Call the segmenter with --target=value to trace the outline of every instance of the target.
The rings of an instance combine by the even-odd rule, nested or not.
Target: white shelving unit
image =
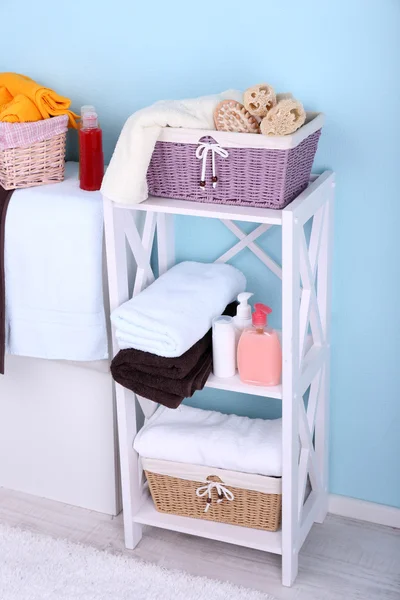
[[[282,400],[283,495],[282,528],[276,533],[158,513],[154,507],[145,482],[139,459],[132,446],[140,417],[138,407],[148,419],[157,409],[157,405],[116,384],[116,392],[126,548],[133,549],[141,539],[143,525],[155,526],[271,552],[282,555],[282,583],[291,586],[298,572],[298,554],[314,522],[323,522],[327,511],[330,324],[332,219],[334,191],[334,174],[328,171],[311,180],[309,187],[283,210],[275,210],[207,204],[151,197],[144,203],[133,206],[118,205],[104,198],[105,228],[111,311],[129,298],[128,266],[126,244],[131,248],[137,267],[132,291],[136,295],[155,279],[150,261],[156,230],[159,274],[163,273],[174,264],[174,238],[173,215],[197,216],[218,219],[237,236],[238,241],[215,262],[227,262],[245,247],[251,250],[267,268],[282,280],[282,336],[283,364],[282,385],[271,387],[250,386],[242,383],[237,375],[229,379],[219,379],[211,375],[207,383],[209,387]],[[278,265],[255,241],[273,226],[282,227],[282,266]],[[250,234],[244,233],[236,222],[251,222],[259,224]],[[312,222],[309,242],[303,228],[311,218]],[[114,340],[114,353],[119,350]]]

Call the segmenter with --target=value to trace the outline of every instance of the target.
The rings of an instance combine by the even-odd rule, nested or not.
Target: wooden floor
[[[114,553],[122,553],[169,568],[177,568],[193,574],[228,581],[267,592],[279,600],[400,600],[400,530],[329,515],[323,525],[315,525],[300,554],[300,571],[296,583],[291,589],[283,588],[280,583],[280,557],[262,552],[154,528],[146,528],[143,539],[134,551],[125,550],[123,541],[122,517],[113,518],[94,512],[0,488],[0,523],[11,525],[91,546]]]

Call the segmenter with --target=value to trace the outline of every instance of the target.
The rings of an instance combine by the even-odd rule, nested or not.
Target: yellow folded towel
[[[261,122],[260,129],[262,134],[270,136],[283,136],[293,133],[305,123],[306,115],[303,105],[298,101],[293,98],[287,97],[282,99],[272,108],[268,112]]]
[[[42,116],[38,109],[32,100],[31,100],[26,96],[19,94],[6,104],[0,107],[0,121],[14,123],[26,122],[42,120]]]
[[[79,117],[69,109],[71,102],[68,98],[59,95],[51,89],[42,86],[26,76],[14,73],[0,73],[0,121],[6,121],[12,119],[12,122],[23,122],[44,119],[65,114],[69,115],[69,127],[77,127],[76,121]],[[22,101],[21,96],[25,96],[30,102]],[[8,98],[8,103],[2,103],[2,98]],[[17,105],[13,107],[14,101]]]
[[[9,103],[13,98],[9,91],[4,87],[0,87],[0,113],[5,105]]]

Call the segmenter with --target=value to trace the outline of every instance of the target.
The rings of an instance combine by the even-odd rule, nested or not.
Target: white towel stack
[[[227,264],[206,264],[195,262],[183,262],[173,267],[142,292],[115,310],[110,317],[116,328],[116,335],[120,349],[132,348],[165,357],[179,357],[204,336],[211,326],[213,318],[221,315],[228,304],[235,300],[238,294],[244,291],[246,286],[246,277],[237,269]]]
[[[270,420],[252,419],[235,415],[227,415],[212,411],[198,409],[183,405],[177,409],[171,410],[161,406],[141,430],[134,440],[134,447],[141,457],[147,458],[199,465],[255,474],[280,477],[282,473],[282,419]]]

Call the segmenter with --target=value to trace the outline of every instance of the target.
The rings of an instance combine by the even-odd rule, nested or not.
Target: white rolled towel
[[[282,473],[282,419],[270,420],[256,419],[194,408],[189,406],[182,405],[175,411],[164,407],[159,408],[137,435],[134,441],[134,448],[142,457],[218,468],[247,473],[280,477]]]
[[[228,304],[236,299],[237,295],[246,289],[246,278],[239,270],[232,266],[224,264],[206,264],[195,262],[183,262],[173,267],[142,292],[112,312],[111,319],[116,328],[116,335],[120,349],[133,348],[165,357],[179,357],[195,344],[210,329],[213,318],[222,314]]]

